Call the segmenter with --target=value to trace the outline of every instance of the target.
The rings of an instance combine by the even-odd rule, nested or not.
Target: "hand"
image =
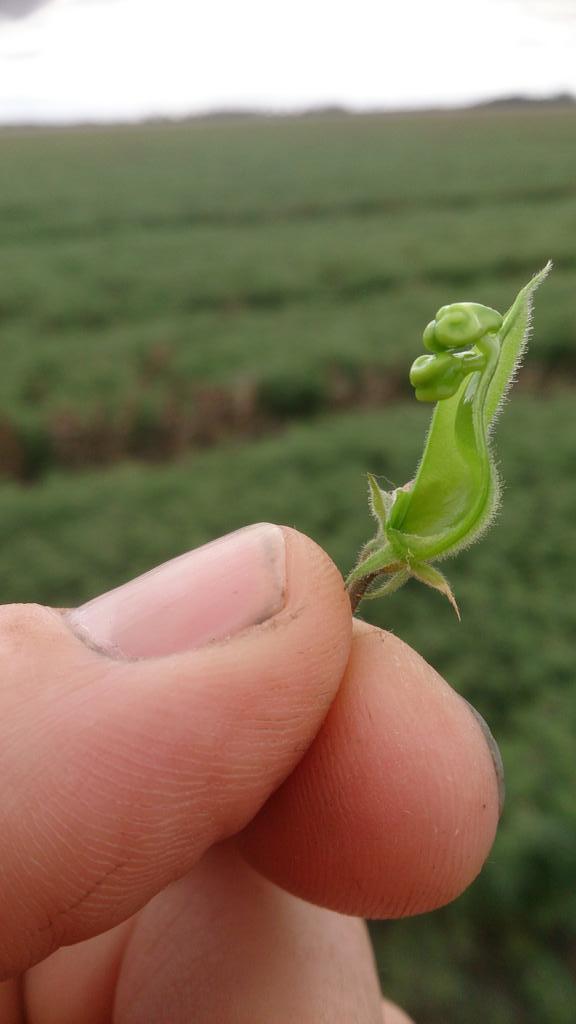
[[[384,1011],[364,925],[352,916],[397,917],[433,909],[455,898],[476,876],[492,844],[498,819],[499,789],[490,748],[471,709],[423,660],[393,635],[353,621],[341,578],[329,558],[310,540],[287,527],[251,527],[166,564],[74,611],[63,612],[35,605],[5,606],[0,612],[0,1015],[2,1023],[55,1024],[320,1024],[399,1023],[408,1019],[393,1007]]]

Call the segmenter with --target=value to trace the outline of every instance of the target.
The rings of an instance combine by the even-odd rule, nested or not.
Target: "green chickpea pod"
[[[476,540],[488,528],[499,500],[499,481],[490,447],[490,432],[497,413],[521,359],[529,332],[533,292],[550,271],[550,263],[521,290],[505,317],[492,308],[469,301],[442,306],[422,334],[427,353],[415,359],[409,375],[418,401],[437,402],[422,457],[413,481],[390,492],[382,491],[374,477],[369,476],[371,510],[378,523],[378,533],[363,547],[358,564],[348,578],[347,586],[354,609],[364,596],[373,597],[392,592],[412,576],[445,594],[458,610],[447,580],[431,563],[447,557]],[[389,577],[383,585],[373,588],[374,581],[381,576]]]

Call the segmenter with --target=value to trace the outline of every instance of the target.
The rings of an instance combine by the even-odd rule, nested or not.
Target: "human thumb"
[[[241,830],[300,759],[317,732],[338,687],[350,652],[351,611],[340,575],[326,554],[306,537],[289,529],[263,523],[237,532],[172,561],[73,611],[63,613],[33,604],[0,608],[0,979],[20,972],[58,948],[103,932],[132,915],[167,884],[186,873],[210,845]]]

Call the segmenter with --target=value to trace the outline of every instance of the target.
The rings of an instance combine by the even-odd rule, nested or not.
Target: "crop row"
[[[173,458],[188,449],[212,445],[229,436],[255,436],[292,420],[336,409],[381,405],[408,395],[408,367],[421,350],[421,331],[440,304],[462,297],[475,298],[504,310],[525,278],[517,275],[508,280],[479,279],[464,292],[439,284],[400,288],[384,296],[370,295],[361,302],[333,303],[326,300],[296,304],[285,309],[167,316],[84,332],[80,328],[44,334],[21,324],[5,329],[3,374],[0,378],[0,474],[27,479],[36,478],[52,466],[77,467],[134,457],[146,459]],[[573,276],[557,269],[538,295],[535,339],[521,381],[537,391],[547,390],[550,380],[566,383],[574,379],[576,345],[572,312]]]
[[[456,114],[426,116],[287,119],[192,124],[168,127],[59,132],[0,133],[0,215],[7,237],[35,238],[40,233],[81,234],[91,225],[110,232],[120,223],[136,227],[204,223],[246,223],[267,218],[334,216],[343,211],[364,215],[448,202],[463,207],[489,201],[535,200],[574,193],[575,115],[570,109],[563,112]]]
[[[576,198],[553,201],[532,214],[520,203],[502,210],[496,207],[462,213],[458,210],[430,210],[397,218],[382,216],[365,221],[348,217],[313,223],[289,222],[267,227],[175,227],[158,231],[129,228],[110,239],[101,233],[71,240],[36,238],[33,245],[6,242],[2,249],[2,274],[0,278],[0,321],[4,335],[20,325],[45,337],[68,330],[99,331],[112,326],[212,311],[232,315],[240,309],[278,310],[295,303],[323,301],[359,303],[371,295],[388,294],[401,287],[436,284],[448,289],[467,289],[481,279],[527,277],[551,257],[567,271],[576,268]]]

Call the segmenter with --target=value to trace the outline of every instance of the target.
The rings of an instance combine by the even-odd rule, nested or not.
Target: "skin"
[[[287,528],[287,604],[275,617],[228,640],[192,651],[137,661],[116,660],[82,643],[58,611],[31,604],[0,609],[0,771],[0,1020],[5,1024],[185,1024],[245,1024],[256,1021],[364,1024],[410,1024],[404,1012],[382,1001],[362,916],[399,917],[433,909],[452,900],[475,879],[492,846],[498,819],[498,790],[492,759],[481,728],[465,702],[419,656],[397,638],[353,620],[341,577],[327,555],[308,538]]]

